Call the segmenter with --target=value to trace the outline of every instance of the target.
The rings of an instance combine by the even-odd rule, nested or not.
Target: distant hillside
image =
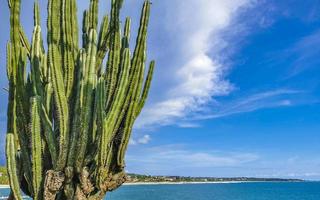
[[[298,179],[291,179],[271,178],[261,178],[241,177],[222,178],[210,177],[192,177],[172,176],[151,176],[135,174],[128,174],[128,181],[126,181],[130,183],[141,182],[147,182],[145,183],[152,182],[173,182],[171,183],[178,182],[232,182],[236,181],[241,182],[251,182],[255,181],[270,182],[299,182],[304,180]]]
[[[221,182],[236,181],[243,182],[248,181],[246,182],[255,181],[268,181],[287,182],[293,182],[302,181],[304,180],[296,179],[291,179],[269,178],[253,178],[245,177],[225,178],[203,177],[192,177],[170,176],[153,176],[134,174],[128,174],[128,183],[133,183],[142,182],[146,183],[151,182],[173,182],[171,183],[180,182]],[[0,167],[0,185],[5,185],[9,184],[8,179],[6,168],[7,167]]]

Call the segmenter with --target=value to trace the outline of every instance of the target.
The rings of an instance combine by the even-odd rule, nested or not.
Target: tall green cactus
[[[126,181],[124,157],[134,122],[140,113],[145,103],[151,83],[155,62],[151,62],[147,76],[145,72],[147,31],[151,4],[149,0],[144,2],[136,44],[132,55],[129,48],[131,19],[127,17],[121,31],[120,11],[124,0],[111,0],[111,7],[110,16],[105,14],[98,28],[98,0],[90,0],[89,8],[83,13],[82,32],[82,48],[79,43],[76,0],[48,0],[47,38],[47,51],[43,42],[44,38],[40,25],[40,8],[36,0],[34,7],[34,29],[31,43],[27,39],[20,22],[20,6],[21,0],[7,0],[10,11],[10,40],[7,46],[7,74],[9,82],[8,125],[6,147],[7,163],[11,189],[11,197],[15,199],[22,199],[21,191],[37,200],[48,199],[102,199],[106,193],[115,189],[122,185]]]

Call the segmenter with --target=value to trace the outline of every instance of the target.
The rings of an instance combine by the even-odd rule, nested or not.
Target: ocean
[[[190,184],[168,185],[126,185],[114,192],[108,194],[106,199],[109,200],[320,200],[320,182],[257,182],[253,183],[229,183],[207,184]],[[7,189],[0,189],[0,199],[8,194],[9,190]]]

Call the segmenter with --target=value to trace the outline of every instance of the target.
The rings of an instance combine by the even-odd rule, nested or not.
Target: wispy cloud
[[[179,122],[178,125],[180,128],[197,128],[201,127],[201,125],[197,123],[193,122]]]
[[[293,66],[290,74],[291,76],[296,75],[305,70],[312,67],[318,66],[320,63],[319,59],[318,59],[320,55],[320,30],[317,31],[303,38],[299,41],[291,48],[286,51],[287,55],[291,57],[295,57],[294,61],[293,62]]]
[[[290,178],[297,179],[314,180],[319,180],[320,176],[320,173],[318,172],[274,172],[276,173],[259,174],[259,173],[255,175],[256,177],[267,178]]]
[[[282,49],[274,51],[269,53],[271,54],[267,57],[267,65],[272,66],[282,66],[283,70],[285,70],[284,79],[289,79],[299,75],[304,72],[308,70],[313,69],[319,66],[320,64],[319,58],[320,54],[320,29],[317,30],[306,35],[300,38],[292,44]]]
[[[229,81],[225,79],[225,73],[227,66],[220,62],[224,55],[217,55],[213,58],[210,54],[213,44],[215,49],[214,52],[218,52],[227,46],[227,41],[223,40],[219,33],[229,27],[240,9],[250,4],[251,0],[226,0],[222,1],[218,0],[187,0],[182,3],[179,1],[165,0],[166,8],[164,16],[168,16],[169,19],[167,23],[173,22],[168,25],[171,34],[179,36],[174,38],[172,42],[178,45],[175,54],[167,55],[168,61],[166,65],[173,68],[173,73],[170,74],[172,84],[167,88],[167,91],[160,100],[153,102],[146,107],[143,112],[136,125],[137,128],[156,125],[165,125],[173,123],[176,119],[184,117],[193,111],[198,110],[215,96],[225,95],[229,93],[233,88]],[[174,59],[170,63],[170,57],[173,58],[179,57],[178,61]]]
[[[266,108],[279,107],[290,106],[294,104],[293,97],[298,94],[302,93],[303,91],[294,90],[286,89],[277,89],[277,90],[262,92],[250,95],[240,99],[233,100],[233,101],[222,104],[215,105],[213,109],[210,112],[212,113],[198,113],[191,119],[195,120],[217,118],[224,117],[240,113],[252,112],[257,110]]]

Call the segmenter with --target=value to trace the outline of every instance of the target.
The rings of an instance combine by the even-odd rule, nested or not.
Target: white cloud
[[[151,139],[150,135],[144,135],[143,137],[138,139],[138,143],[141,144],[148,144],[151,140]]]
[[[227,42],[222,40],[219,33],[227,28],[231,23],[239,9],[249,4],[250,0],[186,0],[182,2],[177,0],[164,0],[163,3],[167,4],[165,11],[168,19],[170,34],[177,35],[174,42],[179,45],[177,47],[176,55],[168,55],[169,62],[168,65],[177,65],[170,77],[172,77],[174,84],[169,87],[168,91],[160,101],[153,102],[146,107],[136,124],[137,128],[156,125],[165,125],[173,123],[177,119],[185,117],[192,111],[198,110],[212,99],[213,96],[226,95],[232,90],[232,86],[228,81],[224,79],[225,73],[227,67],[219,61],[219,57],[223,57],[223,55],[216,55],[215,59],[209,55],[209,51],[214,47],[214,53],[227,46]],[[179,57],[178,61],[174,64],[170,62],[170,57]]]
[[[211,114],[207,113],[203,115],[197,115],[192,119],[198,119],[196,120],[205,119],[218,118],[236,114],[241,113],[251,112],[259,109],[277,107],[289,106],[293,105],[291,98],[298,94],[302,93],[303,91],[294,90],[286,89],[277,89],[277,90],[262,92],[250,95],[242,99],[237,99],[228,103],[221,105],[216,105]]]
[[[201,125],[196,123],[186,122],[181,122],[183,123],[179,123],[178,126],[181,128],[197,128],[201,127]]]
[[[141,144],[145,145],[143,144],[148,144],[151,140],[151,136],[147,134],[148,135],[145,135],[137,139],[135,139],[131,138],[129,141],[129,145],[136,145]]]
[[[318,181],[320,177],[320,173],[318,172],[284,172],[275,172],[277,173],[267,174],[256,174],[256,177],[274,178],[284,178],[301,179],[312,180],[316,180]]]

